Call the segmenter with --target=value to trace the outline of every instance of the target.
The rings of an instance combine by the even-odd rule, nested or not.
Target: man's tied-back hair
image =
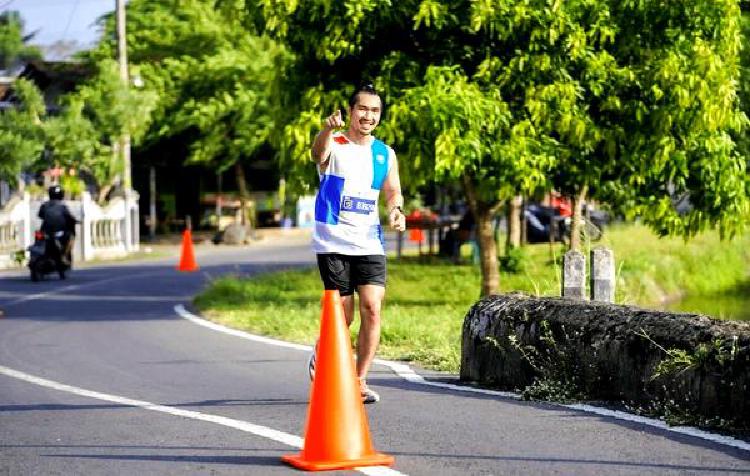
[[[384,115],[385,103],[382,96],[376,90],[372,82],[367,81],[360,84],[355,90],[349,99],[349,104],[350,108],[356,104],[358,95],[361,93],[369,94],[379,96],[381,101],[381,117]]]

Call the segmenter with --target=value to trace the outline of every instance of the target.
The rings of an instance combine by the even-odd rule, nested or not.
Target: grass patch
[[[401,263],[389,263],[386,304],[384,304],[379,357],[420,362],[428,367],[457,371],[460,357],[460,335],[463,318],[467,310],[478,298],[479,278],[474,267],[469,265],[455,266],[437,260],[430,264],[420,263],[414,258],[407,258]],[[216,279],[205,292],[195,299],[195,304],[206,317],[229,326],[296,342],[313,343],[318,332],[322,288],[317,269],[308,269],[275,273],[252,279],[238,279],[232,275]],[[352,340],[357,336],[359,319],[352,325]]]
[[[621,225],[607,230],[602,243],[614,250],[618,269],[617,302],[645,306],[653,306],[686,295],[704,295],[717,294],[743,285],[750,280],[750,235],[745,235],[730,241],[721,241],[716,232],[705,233],[687,241],[681,238],[657,238],[647,227],[636,225]]]
[[[461,328],[464,316],[479,297],[480,281],[479,267],[469,264],[457,265],[435,258],[428,259],[408,256],[399,261],[389,260],[386,302],[383,309],[381,339],[378,355],[383,358],[412,361],[427,367],[454,372],[459,369]],[[722,243],[715,233],[702,235],[689,242],[676,238],[659,239],[642,225],[608,227],[601,244],[613,248],[618,269],[617,301],[626,303],[650,306],[682,293],[713,293],[736,287],[747,279],[750,266],[750,236]],[[194,301],[205,317],[228,326],[292,341],[311,344],[317,337],[322,290],[318,270],[314,269],[286,271],[245,279],[229,276],[218,278]],[[561,247],[544,244],[525,247],[522,266],[515,273],[501,271],[501,291],[520,291],[535,295],[560,295],[560,270],[558,265],[565,250]],[[352,339],[357,338],[358,318],[352,328]]]

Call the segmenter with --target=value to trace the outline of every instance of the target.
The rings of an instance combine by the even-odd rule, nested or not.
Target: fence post
[[[92,215],[91,211],[92,203],[91,195],[87,190],[82,193],[81,203],[81,233],[80,237],[81,243],[82,260],[87,261],[93,258],[93,249],[91,219]]]
[[[591,251],[591,279],[590,283],[591,295],[591,300],[613,303],[615,299],[615,273],[614,254],[612,250],[602,247],[597,247]]]
[[[21,248],[25,250],[27,247],[32,245],[34,241],[34,232],[32,229],[32,221],[31,198],[29,192],[24,191],[22,194],[23,208],[21,222],[21,238],[20,242]]]
[[[586,299],[585,287],[586,283],[586,267],[584,255],[580,251],[570,250],[563,257],[562,292],[562,297],[582,300]]]
[[[124,214],[121,224],[120,233],[120,242],[124,245],[124,249],[127,254],[131,251],[132,239],[132,227],[130,209],[131,192],[127,188],[124,192],[123,200]]]

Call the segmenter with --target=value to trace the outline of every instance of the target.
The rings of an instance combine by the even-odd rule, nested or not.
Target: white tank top
[[[351,142],[341,133],[333,133],[328,165],[324,172],[319,174],[321,181],[315,204],[315,226],[313,236],[313,248],[316,253],[336,253],[348,255],[384,255],[384,240],[379,218],[378,200],[381,189],[395,156],[392,149],[379,140],[374,139],[370,145],[363,146]]]

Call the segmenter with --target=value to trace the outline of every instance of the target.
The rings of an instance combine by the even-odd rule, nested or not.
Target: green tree
[[[741,13],[736,0],[696,1],[672,4],[667,8],[636,5],[616,12],[623,24],[648,18],[655,24],[645,39],[645,49],[634,42],[622,42],[620,56],[639,54],[648,58],[635,71],[641,99],[628,101],[633,127],[626,132],[639,132],[627,141],[623,154],[624,171],[617,178],[621,186],[615,195],[619,202],[633,205],[632,214],[640,216],[660,234],[677,234],[689,237],[709,227],[718,228],[722,236],[731,236],[745,228],[750,206],[750,183],[746,161],[740,154],[734,138],[749,126],[738,99],[739,55],[742,46]],[[683,197],[689,198],[691,208],[681,212],[674,203]]]
[[[248,199],[247,187],[241,162],[252,158],[268,143],[278,124],[279,109],[276,86],[277,77],[283,74],[288,56],[280,45],[256,31],[243,2],[233,2],[205,0],[190,0],[177,4],[170,0],[151,1],[133,0],[127,6],[129,59],[142,75],[146,88],[157,94],[152,125],[147,133],[146,146],[178,136],[190,140],[188,162],[204,164],[222,171],[234,167],[237,172],[244,210]],[[95,55],[106,57],[113,54],[113,45],[106,42]],[[108,30],[114,30],[111,21]]]
[[[63,113],[45,120],[44,127],[47,147],[52,161],[58,164],[86,171],[96,178],[99,188],[99,202],[103,201],[113,186],[122,179],[123,165],[118,149],[118,140],[124,134],[129,134],[136,145],[146,132],[156,95],[150,91],[142,91],[124,84],[120,77],[117,63],[113,60],[101,60],[97,66],[98,70],[94,76],[79,86],[77,90],[62,99]]]
[[[283,0],[266,2],[245,2],[249,20],[262,25],[262,31],[283,42],[294,55],[295,60],[280,81],[279,96],[283,105],[280,121],[283,125],[272,138],[278,149],[281,168],[288,172],[292,189],[307,190],[317,186],[317,176],[311,164],[309,148],[313,137],[319,130],[323,118],[335,110],[348,108],[347,99],[356,84],[365,79],[376,79],[378,89],[387,103],[396,97],[400,86],[419,84],[429,62],[414,60],[420,57],[424,60],[432,55],[430,45],[421,35],[423,31],[414,30],[412,16],[418,2],[413,0],[394,2],[383,0],[346,1],[335,4],[324,0]],[[403,185],[414,187],[430,179],[419,170],[407,164],[401,171]],[[383,119],[384,126],[391,119],[388,110]]]
[[[34,35],[23,35],[23,23],[18,12],[14,11],[7,11],[0,13],[0,70],[11,70],[21,62],[33,59],[41,59],[42,55],[40,50],[36,46],[31,46],[26,44]]]
[[[469,2],[368,1],[343,3],[335,7],[325,0],[301,2],[275,2],[263,5],[269,30],[287,43],[298,59],[286,79],[284,99],[287,109],[298,113],[287,124],[279,142],[284,170],[297,170],[297,176],[315,183],[313,169],[309,161],[309,145],[324,116],[343,105],[354,84],[366,78],[374,78],[388,106],[380,133],[395,146],[400,158],[403,185],[411,189],[430,181],[459,181],[477,218],[483,280],[482,295],[499,290],[497,255],[491,218],[503,202],[514,195],[514,189],[529,192],[545,182],[544,172],[554,159],[545,149],[546,138],[535,136],[526,118],[512,114],[510,105],[491,82],[479,80],[479,68],[489,51],[483,37],[470,30]]]
[[[44,133],[42,127],[42,121],[46,112],[45,106],[40,92],[29,80],[19,79],[13,84],[14,100],[14,105],[10,107],[0,110],[0,163],[0,178],[11,183],[16,183],[20,172],[40,159],[42,153],[44,149]]]
[[[391,109],[392,119],[388,132],[396,141],[406,146],[406,156],[411,160],[428,166],[439,180],[460,181],[476,221],[482,277],[481,295],[487,295],[499,290],[499,276],[493,219],[500,206],[520,191],[530,193],[547,182],[545,173],[554,163],[554,157],[548,154],[544,142],[529,134],[529,120],[515,120],[497,88],[484,88],[469,78],[457,67],[430,67],[425,76],[424,85],[408,89]]]
[[[578,206],[587,197],[611,200],[617,208],[642,217],[659,232],[690,235],[710,225],[731,233],[740,229],[747,209],[747,174],[730,135],[745,123],[736,99],[738,74],[739,12],[736,0],[676,2],[665,7],[655,2],[614,2],[602,0],[493,0],[448,2],[435,0],[392,2],[381,0],[332,2],[321,0],[280,0],[261,3],[267,30],[287,43],[297,59],[287,79],[285,103],[299,115],[286,125],[280,144],[283,157],[307,165],[309,143],[323,116],[340,106],[351,84],[365,77],[376,77],[387,98],[400,105],[389,112],[394,128],[388,131],[401,155],[407,183],[418,183],[434,177],[481,177],[480,183],[493,183],[496,199],[509,198],[510,188],[523,193],[536,186],[555,187],[574,197]],[[496,291],[490,263],[483,263],[483,293]],[[479,97],[496,100],[499,112],[495,116],[481,107]],[[693,209],[678,212],[675,199],[689,193]],[[473,115],[478,109],[501,123],[483,126]],[[430,125],[411,126],[420,112]],[[485,134],[500,142],[488,144],[475,140]],[[442,95],[440,87],[453,92],[458,99]],[[546,183],[541,177],[549,166],[553,166]],[[506,172],[487,163],[512,167]]]
[[[742,48],[740,59],[740,68],[739,95],[743,110],[746,116],[750,117],[750,0],[744,0],[740,2],[742,10]],[[746,128],[743,133],[739,134],[738,140],[740,147],[742,153],[750,165],[750,128]]]
[[[42,155],[44,141],[41,124],[46,112],[43,98],[37,88],[29,81],[21,79],[13,84],[13,106],[0,110],[0,178],[15,184],[19,173]],[[24,44],[31,38],[23,35],[23,24],[18,13],[14,11],[0,12],[0,70],[11,70],[24,60],[42,58],[38,48]]]
[[[516,97],[537,131],[555,141],[556,166],[551,176],[551,185],[574,199],[574,223],[585,197],[610,200],[631,216],[640,216],[660,233],[691,235],[711,225],[731,233],[740,230],[748,204],[746,171],[729,135],[741,129],[745,120],[736,101],[738,72],[737,59],[740,44],[739,11],[735,0],[678,2],[664,5],[653,2],[560,1],[480,1],[473,6],[473,25],[498,44],[485,62],[506,97]],[[687,212],[679,212],[674,205],[677,197],[689,195],[693,208]],[[571,246],[576,247],[579,234],[574,227]]]

